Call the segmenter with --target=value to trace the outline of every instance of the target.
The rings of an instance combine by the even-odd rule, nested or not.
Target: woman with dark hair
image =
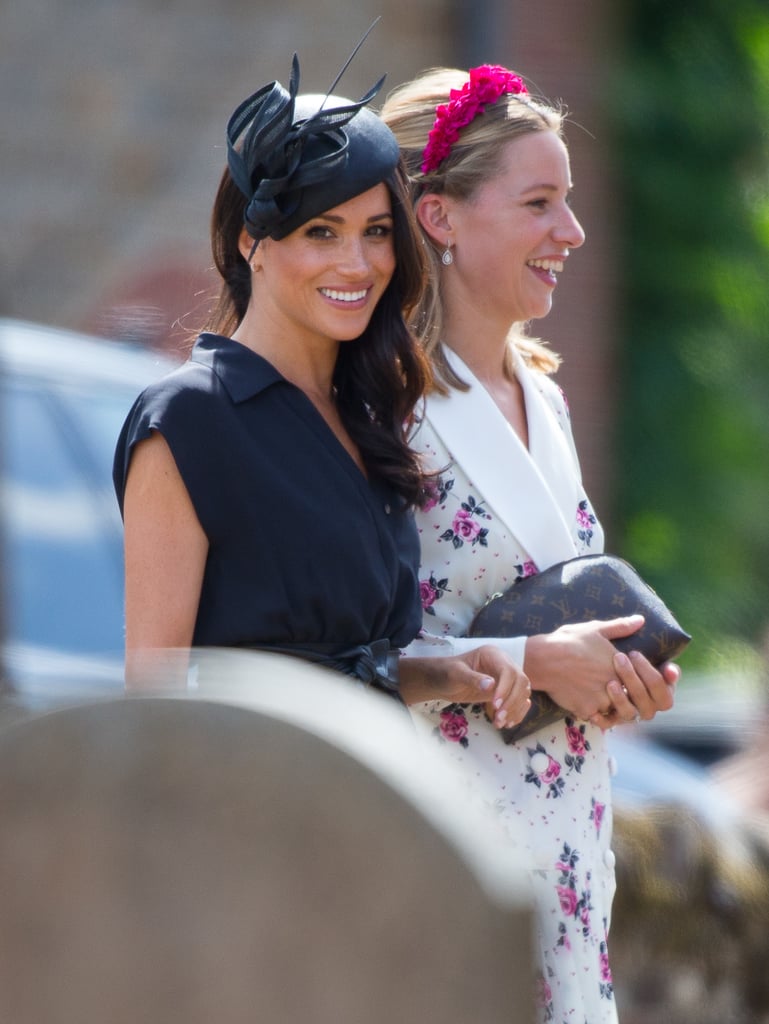
[[[419,631],[418,540],[412,512],[424,499],[420,461],[405,439],[428,378],[427,364],[406,325],[424,284],[424,264],[396,141],[381,120],[366,107],[382,82],[357,103],[335,96],[299,95],[296,57],[288,91],[274,81],[240,104],[228,123],[228,160],[212,213],[212,249],[223,282],[217,307],[185,364],[143,392],[130,412],[118,442],[113,476],[125,524],[126,606],[126,676],[129,687],[149,681],[160,650],[207,646],[269,649],[318,661],[406,701],[446,692],[485,702],[501,726],[520,719],[528,709],[528,680],[509,658],[493,648],[435,662],[411,660],[402,681],[398,675],[399,652]]]

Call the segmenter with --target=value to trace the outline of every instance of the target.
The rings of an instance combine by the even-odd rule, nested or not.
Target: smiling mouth
[[[559,273],[563,271],[564,265],[563,260],[551,259],[535,259],[527,261],[527,265],[550,272]]]
[[[350,303],[358,302],[365,298],[368,293],[368,289],[363,289],[352,291],[342,291],[334,289],[321,288],[320,291],[324,296],[335,301]]]

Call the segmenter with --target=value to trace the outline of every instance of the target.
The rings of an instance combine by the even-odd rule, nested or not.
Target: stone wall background
[[[554,310],[540,332],[566,357],[560,380],[569,394],[586,480],[600,509],[610,489],[615,288],[614,229],[608,141],[603,130],[603,82],[611,55],[608,0],[555,0],[544,7],[521,0],[268,0],[55,0],[3,0],[0,15],[0,315],[18,317],[178,349],[201,323],[216,285],[208,251],[208,214],[224,160],[224,129],[230,113],[245,96],[274,77],[286,82],[294,49],[300,54],[303,89],[324,90],[361,34],[379,14],[382,18],[343,80],[344,93],[359,95],[385,70],[388,88],[430,65],[498,62],[513,66],[551,97],[563,97],[582,128],[570,130],[576,209],[587,230],[588,244],[574,257],[560,283]]]

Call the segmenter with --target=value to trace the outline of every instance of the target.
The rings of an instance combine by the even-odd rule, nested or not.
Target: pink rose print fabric
[[[425,742],[437,743],[466,778],[468,789],[482,793],[482,799],[517,853],[529,866],[530,885],[536,901],[537,1011],[539,1024],[617,1024],[610,960],[609,928],[614,885],[610,780],[605,737],[596,727],[568,716],[514,744],[504,745],[481,706],[431,702],[411,710]],[[493,493],[484,493],[474,476],[475,465],[461,465],[429,418],[429,413],[415,440],[436,475],[428,506],[417,514],[422,550],[420,574],[424,630],[431,635],[464,637],[476,610],[495,593],[563,558],[562,551],[528,550],[517,505],[496,508]],[[526,395],[531,452],[511,442],[509,449],[495,443],[491,454],[485,449],[486,433],[478,418],[459,427],[477,439],[478,460],[493,458],[493,474],[509,474],[521,486],[513,491],[525,503],[525,481],[536,458],[536,473],[556,482],[558,520],[570,526],[575,556],[603,549],[603,530],[581,483],[565,400],[553,382],[516,364]],[[535,517],[537,528],[552,512],[542,508]]]

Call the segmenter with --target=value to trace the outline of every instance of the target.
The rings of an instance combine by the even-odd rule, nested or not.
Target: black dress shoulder
[[[419,543],[413,517],[393,490],[379,480],[367,480],[304,393],[288,381],[265,359],[231,339],[205,333],[197,340],[188,362],[142,392],[128,415],[118,441],[114,465],[114,484],[122,512],[126,477],[134,445],[157,430],[166,439],[210,544],[193,642],[197,646],[245,646],[313,644],[347,647],[387,639],[395,647],[405,646],[417,635],[422,617],[418,585]]]

